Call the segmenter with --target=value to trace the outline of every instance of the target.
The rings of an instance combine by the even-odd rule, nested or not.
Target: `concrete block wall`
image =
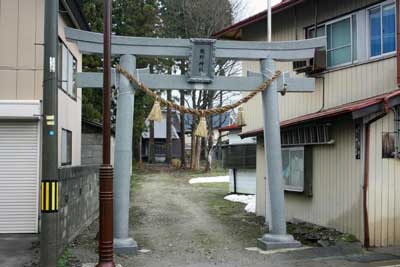
[[[60,183],[59,188],[59,195],[58,240],[58,252],[60,256],[68,244],[70,242],[86,227],[97,217],[99,205],[98,197],[99,187],[99,165],[87,165],[85,166],[77,166],[61,168],[59,170]]]
[[[102,165],[102,146],[103,142],[102,138],[102,133],[96,132],[91,132],[87,133],[83,132],[82,135],[82,140],[81,159],[82,165]],[[111,163],[114,164],[114,154],[115,138],[113,135],[111,138]]]
[[[97,133],[83,133],[82,136],[82,154],[81,158],[82,160],[82,164],[86,165],[99,164],[99,166],[102,162],[102,135]]]

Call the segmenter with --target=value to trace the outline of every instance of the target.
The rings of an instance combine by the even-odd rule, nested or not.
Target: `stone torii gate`
[[[210,39],[173,39],[112,36],[112,55],[120,58],[120,65],[148,88],[170,90],[212,90],[235,91],[251,91],[275,74],[275,61],[294,61],[314,58],[315,50],[326,46],[326,37],[311,39],[285,42],[241,41],[226,41]],[[285,215],[280,130],[278,104],[278,92],[313,92],[315,88],[315,80],[311,78],[291,78],[285,72],[270,85],[268,89],[262,92],[262,98],[264,125],[264,139],[267,183],[266,188],[269,193],[270,207],[266,214],[269,215],[270,232],[259,239],[259,246],[264,249],[296,247],[301,246],[293,237],[287,234]],[[124,253],[134,252],[137,248],[137,244],[129,235],[130,182],[132,163],[132,137],[134,94],[135,89],[126,77],[113,70],[112,82],[115,87],[119,88],[118,107],[116,128],[114,196],[114,244],[117,251]],[[148,69],[136,70],[136,56],[153,57],[188,58],[190,63],[190,70],[188,75],[168,75],[150,74]],[[215,58],[234,60],[256,60],[260,62],[260,74],[251,74],[246,77],[213,77]],[[65,32],[68,40],[76,43],[83,54],[96,54],[101,55],[103,51],[103,34],[66,28]],[[77,86],[81,88],[103,88],[102,73],[78,73],[76,77]]]

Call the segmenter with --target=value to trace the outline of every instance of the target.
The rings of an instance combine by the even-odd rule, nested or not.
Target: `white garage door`
[[[34,233],[38,232],[38,191],[39,145],[38,122],[10,122],[4,121],[0,123],[0,233]]]

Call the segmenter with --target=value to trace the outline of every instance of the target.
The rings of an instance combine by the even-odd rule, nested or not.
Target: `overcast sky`
[[[240,18],[236,20],[241,20],[245,18],[260,12],[266,9],[267,9],[267,0],[241,0],[246,7],[246,8]],[[282,1],[280,0],[272,0],[272,5],[274,5]]]

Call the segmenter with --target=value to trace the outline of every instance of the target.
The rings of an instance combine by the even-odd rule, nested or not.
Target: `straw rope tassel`
[[[195,136],[202,137],[206,138],[208,135],[207,125],[205,116],[203,114],[200,118],[200,120],[197,128],[195,132]]]
[[[243,108],[244,107],[239,107],[237,116],[236,123],[238,126],[242,126],[245,125],[244,113]]]
[[[148,120],[152,121],[156,121],[158,122],[162,121],[162,114],[160,104],[161,103],[157,100],[155,100],[151,111],[148,116]]]

